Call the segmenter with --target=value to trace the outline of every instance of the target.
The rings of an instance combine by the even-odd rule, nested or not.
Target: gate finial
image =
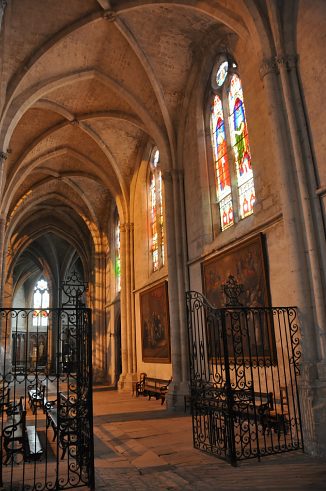
[[[225,307],[239,307],[243,305],[239,300],[240,295],[244,293],[244,285],[238,283],[236,279],[233,275],[229,275],[226,283],[221,285],[221,289],[225,296]]]

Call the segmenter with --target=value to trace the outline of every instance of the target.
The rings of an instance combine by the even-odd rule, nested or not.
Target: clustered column
[[[173,380],[171,389],[168,394],[169,407],[180,407],[183,403],[183,397],[188,391],[188,341],[186,325],[186,314],[185,293],[187,280],[186,267],[186,243],[184,239],[185,231],[183,185],[183,175],[182,171],[174,169],[170,171],[163,171],[163,175],[165,195],[166,228],[167,232],[167,251],[169,278],[169,307],[171,339],[171,352],[173,376]]]
[[[314,194],[316,187],[313,175],[311,151],[308,143],[310,139],[304,119],[304,111],[300,97],[296,57],[282,55],[267,61],[261,66],[261,74],[265,85],[272,123],[272,135],[280,177],[280,190],[282,202],[284,225],[289,243],[290,258],[293,281],[301,320],[303,352],[302,372],[299,381],[301,392],[301,401],[305,446],[312,453],[326,454],[326,448],[320,448],[326,440],[326,384],[325,355],[325,302],[323,292],[324,287],[321,275],[321,259],[320,232],[315,225],[320,218]]]
[[[134,309],[133,302],[132,288],[133,274],[132,270],[133,266],[133,261],[131,258],[133,254],[133,236],[134,226],[130,223],[125,223],[120,225],[120,239],[121,261],[121,344],[122,366],[122,373],[119,382],[119,389],[131,391],[133,384],[137,378],[136,371],[135,348],[134,320],[133,309]]]

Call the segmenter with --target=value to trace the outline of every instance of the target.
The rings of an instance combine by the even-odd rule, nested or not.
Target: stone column
[[[299,84],[297,70],[297,56],[283,56],[277,57],[276,61],[279,68],[280,75],[292,144],[293,155],[299,190],[299,194],[302,212],[302,220],[304,224],[305,238],[307,245],[306,259],[310,267],[310,283],[313,296],[313,301],[316,321],[319,328],[317,332],[317,345],[319,357],[325,361],[326,351],[326,317],[325,292],[322,277],[321,259],[319,255],[324,244],[320,245],[318,230],[315,224],[319,220],[322,224],[322,217],[319,209],[319,216],[316,216],[318,212],[318,206],[314,206],[314,202],[316,198],[315,190],[317,189],[317,185],[313,171],[313,166],[310,148],[305,151],[303,142],[309,142],[309,134],[305,125],[301,98],[295,95],[298,90]]]
[[[310,136],[306,124],[305,110],[303,106],[300,85],[297,68],[297,57],[283,54],[275,59],[279,68],[292,145],[293,157],[297,177],[301,208],[301,215],[305,233],[303,238],[306,242],[306,259],[309,269],[309,285],[311,290],[314,313],[313,323],[310,327],[316,339],[317,358],[311,361],[305,359],[305,351],[302,374],[300,381],[303,419],[305,434],[305,446],[308,451],[315,454],[325,456],[326,452],[326,317],[325,288],[322,265],[325,264],[325,241],[320,206],[316,195],[317,183],[315,178]]]
[[[164,188],[165,192],[165,207],[167,239],[167,249],[169,280],[168,284],[169,288],[169,305],[171,340],[171,356],[173,381],[169,389],[167,401],[170,409],[180,409],[183,405],[184,395],[188,393],[188,345],[186,319],[185,288],[185,244],[183,233],[185,229],[183,212],[184,208],[182,203],[183,197],[182,172],[178,170],[163,171]]]
[[[4,293],[3,289],[4,285],[4,280],[3,276],[4,272],[4,262],[5,258],[4,251],[4,245],[5,225],[5,220],[4,218],[0,218],[0,306],[3,305],[3,297]]]
[[[124,387],[124,383],[126,376],[128,372],[128,358],[127,335],[127,321],[126,298],[126,228],[124,224],[120,224],[120,264],[121,286],[121,291],[120,295],[121,303],[121,346],[122,368],[122,372],[119,379],[118,386],[119,390],[122,390]]]
[[[94,372],[94,380],[98,382],[103,382],[105,377],[105,358],[106,354],[105,352],[106,348],[105,317],[105,253],[97,249],[95,259],[95,269],[94,302],[93,327],[94,336],[93,337],[95,345]]]
[[[321,281],[317,279],[318,270],[316,252],[314,241],[319,242],[312,228],[312,224],[316,218],[311,208],[311,196],[308,189],[309,173],[305,167],[306,163],[302,153],[302,140],[310,141],[308,132],[298,126],[298,112],[293,100],[293,91],[289,79],[293,66],[294,58],[287,60],[283,57],[270,60],[262,65],[262,75],[265,85],[273,126],[271,135],[274,142],[281,181],[281,194],[284,224],[288,239],[290,251],[291,268],[293,275],[293,281],[296,286],[296,293],[302,331],[303,359],[299,381],[302,419],[305,445],[306,450],[311,454],[326,455],[326,376],[317,372],[318,362],[324,355],[324,347],[320,337],[319,326],[316,326],[316,319],[322,320],[323,316],[320,311],[320,305],[315,309],[316,303],[320,302],[320,292],[315,292],[316,282],[321,288]]]
[[[290,137],[287,124],[287,116],[285,112],[282,97],[282,91],[277,66],[274,59],[263,63],[261,70],[261,75],[264,82],[269,112],[272,121],[270,134],[272,141],[280,177],[280,193],[282,204],[283,218],[289,246],[289,252],[290,268],[292,273],[295,295],[298,300],[302,323],[302,327],[313,325],[313,315],[309,282],[304,249],[303,234],[302,224],[298,216],[299,203],[295,185],[295,171],[293,167],[291,149],[289,145],[289,141]],[[308,360],[315,360],[317,356],[316,344],[314,339],[307,332],[308,336],[305,347],[305,358]]]
[[[134,348],[135,340],[134,326],[132,321],[133,317],[132,312],[133,299],[132,286],[132,269],[133,259],[132,261],[133,250],[132,246],[133,242],[133,224],[125,223],[120,226],[121,242],[121,292],[122,296],[121,305],[121,332],[122,354],[122,368],[123,372],[119,382],[119,389],[131,392],[133,391],[133,385],[137,379],[137,375],[135,371],[135,352]]]

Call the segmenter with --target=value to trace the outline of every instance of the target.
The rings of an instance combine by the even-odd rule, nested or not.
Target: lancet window
[[[44,279],[40,279],[36,284],[34,288],[33,299],[33,326],[44,327],[48,326],[48,313],[47,309],[49,308],[49,294],[47,281]]]
[[[219,213],[220,225],[222,231],[232,226],[235,222],[252,214],[254,209],[255,197],[255,192],[246,116],[242,86],[236,63],[229,57],[222,55],[213,69],[211,84],[213,92],[211,104],[210,128],[214,162],[216,195]]]
[[[152,268],[153,272],[157,271],[164,266],[165,258],[165,248],[164,225],[163,194],[162,174],[160,168],[160,153],[156,146],[151,153],[149,179],[149,213],[150,235],[150,248]]]
[[[115,227],[115,271],[116,289],[116,293],[120,292],[121,288],[121,271],[120,244],[120,222],[118,214],[116,214]]]

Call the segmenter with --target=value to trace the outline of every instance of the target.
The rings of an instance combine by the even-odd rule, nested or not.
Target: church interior
[[[326,250],[325,246],[326,150],[321,98],[325,86],[326,4],[324,0],[90,0],[1,0],[0,11],[0,313],[6,309],[32,309],[34,313],[62,306],[62,283],[77,276],[83,285],[83,305],[92,311],[92,383],[113,386],[120,392],[132,394],[139,389],[140,374],[168,383],[162,400],[169,411],[178,411],[190,397],[192,359],[189,355],[189,316],[185,292],[199,292],[217,310],[236,305],[227,301],[227,285],[234,280],[242,307],[251,309],[294,308],[297,326],[292,342],[300,341],[300,353],[289,351],[290,364],[297,355],[297,386],[305,453],[326,456]],[[32,322],[28,332],[22,323],[9,335],[1,323],[1,356],[17,367],[34,367],[36,356],[43,367],[55,356],[55,338],[49,339],[46,322]],[[250,328],[260,344],[265,335],[271,345],[264,368],[277,367],[277,351],[283,337],[272,331],[273,320],[266,314],[263,327]],[[247,361],[250,345],[242,359],[248,371],[260,364]],[[70,347],[62,342],[62,357],[68,360]],[[216,346],[207,358],[217,360]],[[203,367],[195,375],[203,377]],[[199,350],[200,341],[192,347]]]

